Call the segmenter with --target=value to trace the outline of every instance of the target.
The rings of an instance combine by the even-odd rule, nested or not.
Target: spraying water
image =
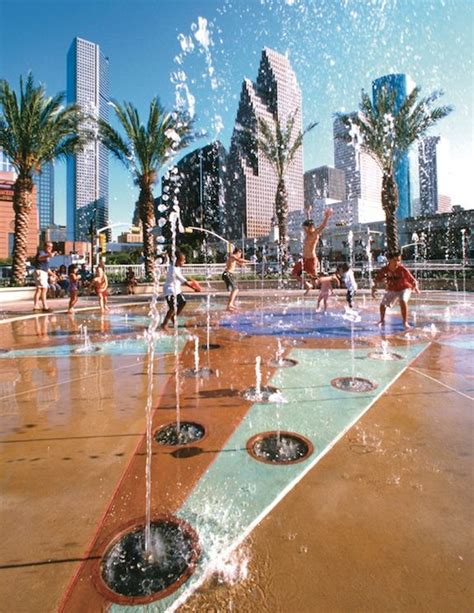
[[[255,389],[255,395],[256,399],[258,399],[262,397],[261,385],[262,381],[261,364],[261,356],[256,356],[255,369],[256,382]]]
[[[194,371],[197,375],[199,372],[199,337],[195,335],[194,340]]]
[[[94,348],[91,342],[90,337],[88,332],[88,328],[86,324],[79,325],[81,345],[76,351],[75,349],[75,353],[90,353],[94,351]]]
[[[147,343],[147,392],[146,415],[146,468],[145,472],[146,488],[145,506],[146,510],[145,536],[144,540],[145,558],[151,561],[154,557],[154,551],[152,547],[151,530],[151,473],[152,451],[152,420],[153,390],[154,386],[153,379],[153,372],[155,353],[155,340],[158,327],[160,323],[160,316],[157,304],[159,293],[159,284],[160,272],[156,263],[153,272],[153,295],[150,308],[150,322],[148,328],[145,333],[145,339]]]

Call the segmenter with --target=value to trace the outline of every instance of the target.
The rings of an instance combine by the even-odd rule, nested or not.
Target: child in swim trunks
[[[316,248],[321,234],[327,224],[329,219],[332,214],[332,209],[326,209],[323,221],[320,225],[316,227],[313,220],[308,219],[302,224],[305,235],[303,246],[303,270],[310,280],[305,282],[306,292],[304,293],[308,294],[311,288],[314,288],[317,275],[318,259],[316,253]]]
[[[372,288],[372,296],[376,298],[376,286],[384,280],[386,286],[386,290],[384,295],[380,304],[380,318],[378,325],[385,326],[385,315],[387,307],[392,307],[397,301],[399,302],[403,326],[406,330],[411,327],[408,322],[408,302],[412,290],[418,294],[419,290],[417,281],[407,268],[401,264],[401,252],[398,251],[388,255],[388,264],[380,269],[376,276],[374,284]]]

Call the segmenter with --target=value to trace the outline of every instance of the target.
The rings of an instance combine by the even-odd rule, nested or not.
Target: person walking
[[[34,276],[36,288],[34,294],[34,300],[33,311],[52,312],[52,309],[48,307],[47,302],[48,283],[49,263],[51,258],[59,254],[55,251],[53,251],[53,243],[49,241],[46,241],[42,250],[39,251],[35,259],[35,271]]]

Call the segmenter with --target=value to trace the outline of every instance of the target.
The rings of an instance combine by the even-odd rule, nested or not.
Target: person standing
[[[333,284],[336,284],[337,287],[341,286],[339,280],[336,274],[331,274],[329,275],[324,275],[320,276],[317,280],[317,285],[320,290],[317,301],[317,305],[316,309],[318,313],[320,309],[321,301],[323,304],[323,313],[326,314],[327,312],[328,300],[330,296],[333,292]]]
[[[68,276],[69,284],[68,286],[70,299],[67,312],[70,314],[74,313],[74,307],[78,301],[78,290],[79,278],[77,274],[77,264],[71,264],[68,268]]]
[[[310,277],[311,282],[305,280],[306,295],[308,294],[311,288],[314,288],[317,275],[318,261],[316,253],[316,248],[321,234],[325,228],[332,213],[332,209],[325,209],[324,218],[322,222],[319,226],[315,226],[314,221],[310,219],[308,219],[302,224],[305,235],[303,246],[303,271]]]
[[[401,252],[399,251],[388,255],[388,264],[379,270],[376,276],[374,284],[372,288],[372,297],[376,298],[376,289],[378,284],[384,281],[386,286],[386,290],[384,295],[380,304],[380,318],[378,325],[385,326],[385,315],[387,307],[392,307],[397,301],[399,302],[403,326],[406,330],[411,327],[408,322],[408,302],[412,290],[419,294],[418,282],[406,267],[401,264]]]
[[[107,293],[108,285],[108,279],[102,267],[98,265],[95,271],[95,275],[91,282],[91,284],[95,291],[99,301],[100,310],[102,313],[109,310],[108,303],[108,291]]]
[[[346,300],[350,309],[354,309],[354,300],[358,285],[356,281],[353,269],[346,262],[337,269],[347,291],[346,296]]]
[[[200,287],[197,283],[187,279],[182,272],[182,267],[185,263],[185,255],[177,250],[174,265],[170,263],[168,267],[166,279],[164,285],[164,293],[168,307],[168,310],[160,327],[164,331],[168,330],[168,324],[171,322],[176,326],[175,318],[182,312],[186,303],[186,300],[182,292],[182,284],[192,288],[195,292],[200,292]]]
[[[235,301],[239,289],[235,277],[234,272],[237,264],[240,266],[247,264],[251,264],[252,262],[243,258],[242,255],[242,249],[237,247],[227,256],[226,268],[222,275],[222,280],[225,282],[226,288],[230,293],[227,306],[227,310],[232,311],[236,310]]]
[[[53,251],[53,243],[49,241],[45,241],[43,250],[39,251],[36,257],[34,278],[36,288],[34,294],[34,302],[33,311],[53,312],[51,308],[48,308],[47,301],[48,284],[49,262],[51,258],[59,254],[55,251]]]
[[[129,267],[126,273],[127,294],[135,294],[135,288],[137,285],[137,281],[135,273],[132,268],[133,267]]]

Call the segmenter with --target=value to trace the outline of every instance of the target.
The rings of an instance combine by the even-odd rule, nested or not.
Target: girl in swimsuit
[[[69,290],[69,296],[70,298],[68,308],[68,313],[74,313],[74,307],[78,300],[78,282],[79,280],[77,274],[77,265],[71,264],[68,268]]]

